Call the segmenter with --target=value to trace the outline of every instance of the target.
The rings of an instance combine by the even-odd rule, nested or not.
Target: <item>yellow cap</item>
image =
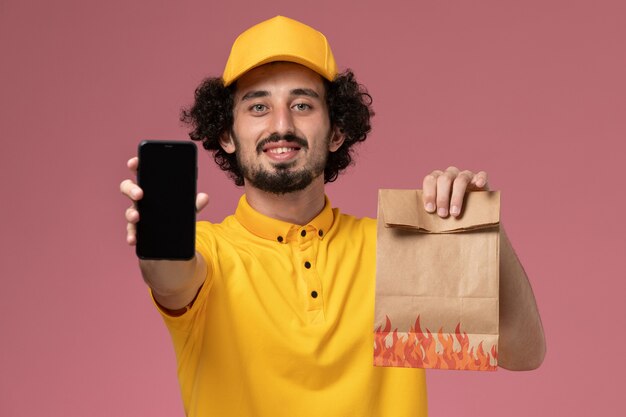
[[[263,64],[278,61],[287,61],[297,63],[307,67],[331,81],[335,78],[337,71],[335,60],[327,40],[323,34],[312,28],[295,20],[280,15],[260,23],[243,32],[234,42],[223,75],[224,85],[228,86],[248,71]]]

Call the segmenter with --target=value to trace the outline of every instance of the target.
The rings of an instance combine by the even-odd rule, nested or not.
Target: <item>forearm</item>
[[[540,366],[545,355],[546,348],[544,335],[540,317],[532,289],[525,272],[517,257],[505,232],[501,228],[500,257],[500,324],[499,363],[503,368],[514,370],[528,370],[535,369]]]
[[[192,302],[203,283],[207,274],[207,268],[205,260],[198,252],[191,260],[185,261],[155,260],[139,260],[139,264],[142,274],[144,280],[151,289],[155,298],[160,305],[171,310],[175,310],[183,308]]]

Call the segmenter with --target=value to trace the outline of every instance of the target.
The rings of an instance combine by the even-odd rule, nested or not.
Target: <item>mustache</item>
[[[285,141],[295,143],[302,148],[308,149],[308,141],[294,134],[286,134],[282,135],[275,133],[263,139],[257,144],[256,150],[258,154],[262,153],[264,148],[267,144],[276,142]]]

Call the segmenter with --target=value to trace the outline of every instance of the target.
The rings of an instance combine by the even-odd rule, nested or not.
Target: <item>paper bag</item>
[[[446,369],[497,370],[499,266],[499,220],[500,198],[499,192],[470,192],[466,194],[462,216],[443,218],[425,211],[421,190],[392,190],[384,189],[379,191],[377,242],[377,264],[374,339],[374,365],[380,366],[412,367]]]

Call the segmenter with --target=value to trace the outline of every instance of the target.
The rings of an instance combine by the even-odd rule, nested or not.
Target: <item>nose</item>
[[[293,115],[289,108],[287,106],[283,107],[282,106],[277,108],[272,112],[271,123],[271,129],[274,131],[272,132],[281,135],[289,134],[293,134],[295,131]]]

